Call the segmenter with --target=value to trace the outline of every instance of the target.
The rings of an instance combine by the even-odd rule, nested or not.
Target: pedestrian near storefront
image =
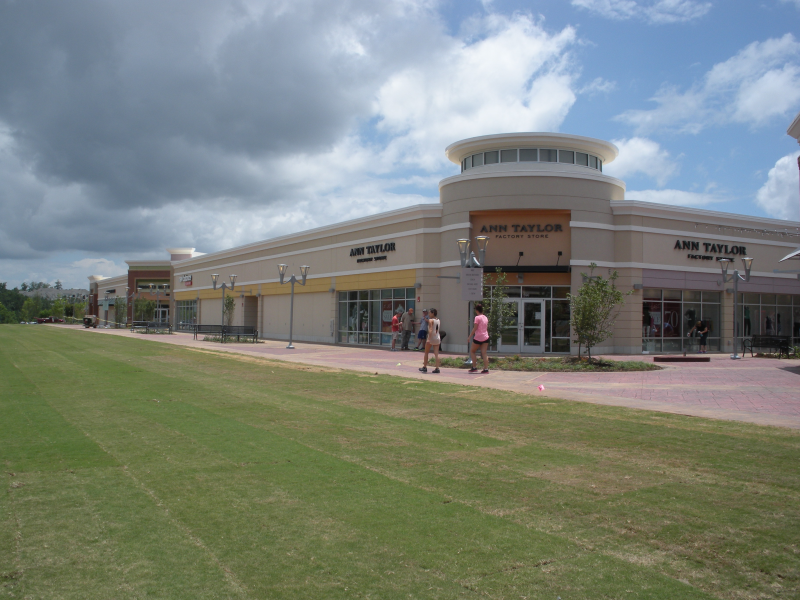
[[[699,353],[703,354],[707,353],[707,342],[709,331],[708,324],[704,321],[698,321],[695,325],[689,332],[687,335],[690,337],[695,330],[700,337],[699,346]]]
[[[484,309],[482,303],[477,303],[474,308],[475,314],[474,325],[468,337],[472,340],[470,354],[472,367],[469,369],[469,373],[478,373],[476,356],[478,350],[480,350],[484,368],[481,374],[489,374],[488,367],[489,363],[487,354],[489,345],[488,323],[488,319],[483,313]]]
[[[391,347],[391,351],[397,351],[396,344],[401,335],[400,328],[400,317],[404,311],[399,306],[395,314],[392,318],[391,324],[392,338]]]
[[[409,342],[414,330],[414,308],[412,306],[402,315],[401,322],[402,337],[401,350],[409,350]]]
[[[433,350],[435,359],[435,367],[432,373],[440,373],[440,368],[439,349],[441,341],[440,333],[440,321],[438,318],[438,311],[434,308],[429,309],[428,328],[428,334],[426,342],[423,365],[419,370],[424,373],[427,373],[427,367],[430,350]]]
[[[419,330],[417,336],[417,341],[414,351],[423,351],[425,346],[428,330],[428,310],[423,308],[420,324]]]

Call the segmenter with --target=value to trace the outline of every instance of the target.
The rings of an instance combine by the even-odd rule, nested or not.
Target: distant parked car
[[[58,318],[60,319],[55,319],[55,322],[60,323],[65,323],[65,319],[62,319]]]
[[[49,317],[37,318],[36,320],[38,324],[47,323],[52,323],[56,322],[54,318],[55,317],[50,316]]]
[[[27,322],[23,321],[21,321],[20,324],[27,324]]]

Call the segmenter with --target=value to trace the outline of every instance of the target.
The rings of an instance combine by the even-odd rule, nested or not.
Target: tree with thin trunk
[[[514,324],[514,314],[515,306],[507,302],[506,275],[501,269],[497,267],[495,280],[493,285],[488,284],[488,275],[484,274],[483,297],[484,314],[487,318],[488,322],[489,348],[496,348],[503,329]]]
[[[624,302],[624,297],[632,294],[634,290],[624,293],[616,288],[615,282],[618,277],[618,272],[614,271],[606,278],[592,274],[597,266],[595,263],[590,263],[590,275],[583,273],[584,281],[577,294],[569,294],[571,318],[570,322],[574,339],[579,345],[579,355],[580,359],[582,346],[586,345],[589,361],[591,362],[591,349],[612,336],[614,324],[619,313],[619,308]]]
[[[235,312],[235,297],[228,295],[225,299],[224,313],[225,319],[225,325],[229,327],[232,326]]]

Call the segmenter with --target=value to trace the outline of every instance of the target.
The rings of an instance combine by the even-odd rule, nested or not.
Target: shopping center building
[[[419,205],[199,256],[176,256],[157,274],[168,272],[170,317],[178,330],[196,324],[219,324],[222,319],[222,290],[212,288],[212,273],[227,283],[236,274],[234,324],[256,326],[262,338],[289,339],[290,285],[280,285],[278,265],[288,264],[287,278],[304,264],[310,266],[306,286],[294,286],[294,341],[380,346],[390,345],[392,315],[399,309],[436,307],[445,332],[444,351],[465,352],[472,305],[461,295],[465,280],[458,240],[467,239],[477,254],[477,236],[487,236],[484,273],[505,272],[508,297],[515,308],[518,322],[504,331],[497,350],[508,353],[544,354],[577,352],[570,336],[568,293],[578,291],[594,262],[596,276],[619,272],[618,287],[629,294],[617,320],[613,336],[595,351],[617,354],[679,352],[696,348],[696,340],[686,337],[694,322],[703,319],[710,327],[710,350],[729,352],[733,347],[733,284],[722,282],[719,258],[730,258],[741,271],[741,257],[753,258],[750,282],[739,284],[739,335],[770,334],[800,336],[800,281],[797,274],[773,272],[789,268],[779,261],[800,246],[800,223],[626,200],[625,183],[602,172],[618,156],[615,145],[596,139],[564,134],[519,133],[477,137],[456,142],[445,150],[460,172],[439,182],[439,203]]]

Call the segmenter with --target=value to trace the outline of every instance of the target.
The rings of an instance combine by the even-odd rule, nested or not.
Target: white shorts
[[[400,332],[392,332],[392,340],[400,340]]]

